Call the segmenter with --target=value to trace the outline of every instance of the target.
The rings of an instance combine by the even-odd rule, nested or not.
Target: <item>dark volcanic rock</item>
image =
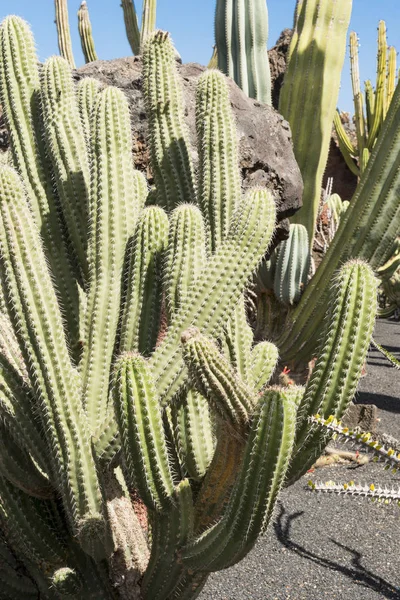
[[[239,160],[243,178],[243,189],[259,185],[269,188],[274,193],[277,203],[279,224],[276,240],[286,237],[288,222],[284,220],[301,206],[302,184],[301,176],[293,154],[289,124],[273,109],[248,98],[232,80],[228,79],[232,106],[236,116],[239,139]],[[144,172],[151,183],[151,175],[147,142],[148,130],[144,101],[141,91],[141,58],[133,57],[106,61],[97,61],[86,65],[76,72],[76,78],[93,77],[108,85],[115,85],[124,91],[130,103],[134,144],[134,159],[136,167]],[[188,124],[192,146],[192,153],[195,165],[197,161],[195,139],[195,92],[196,80],[205,68],[197,64],[177,65],[182,77]]]
[[[284,29],[281,34],[274,47],[273,47],[268,51],[271,75],[272,95],[272,103],[274,108],[278,110],[280,91],[282,86],[287,65],[287,56],[291,40],[293,33],[293,29]]]

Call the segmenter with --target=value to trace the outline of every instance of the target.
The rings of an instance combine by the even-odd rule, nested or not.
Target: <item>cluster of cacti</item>
[[[256,344],[246,316],[245,287],[269,247],[275,224],[275,203],[270,192],[258,188],[241,195],[236,136],[225,79],[219,71],[208,71],[199,78],[196,102],[199,174],[196,181],[187,139],[182,98],[173,45],[163,31],[149,35],[144,48],[143,79],[155,189],[149,196],[145,179],[132,165],[132,140],[127,100],[117,88],[103,89],[90,79],[74,85],[70,68],[62,57],[48,60],[39,73],[33,38],[25,22],[10,16],[0,26],[0,95],[12,141],[13,168],[0,166],[0,246],[1,306],[0,329],[0,582],[0,598],[127,598],[149,600],[197,598],[210,572],[230,566],[247,554],[268,524],[281,486],[301,476],[328,438],[307,422],[314,412],[340,419],[353,397],[370,342],[376,309],[376,282],[370,268],[360,261],[349,262],[334,276],[317,362],[306,388],[268,386],[279,354],[276,346],[264,340]]]
[[[218,67],[222,72],[231,77],[248,96],[271,106],[271,77],[267,50],[268,32],[268,12],[266,0],[217,0],[215,20],[215,36]]]
[[[357,144],[354,145],[342,124],[339,110],[335,115],[334,123],[340,149],[347,164],[354,174],[360,175],[366,167],[372,150],[374,146],[391,103],[396,85],[397,72],[396,61],[397,56],[395,48],[387,46],[386,25],[384,21],[380,21],[378,28],[378,42],[377,75],[375,90],[369,80],[365,82],[365,93],[361,92],[358,56],[358,35],[354,32],[350,33],[350,54],[351,76],[354,100],[354,120]]]

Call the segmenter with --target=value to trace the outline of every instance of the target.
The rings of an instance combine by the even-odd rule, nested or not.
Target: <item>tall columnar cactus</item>
[[[197,114],[203,115],[197,142],[213,158],[200,161],[198,176],[209,202],[195,202],[197,189],[187,141],[182,142],[184,113],[171,40],[163,31],[148,35],[144,51],[144,91],[149,112],[153,166],[160,205],[147,204],[147,182],[132,166],[129,109],[122,92],[112,87],[101,90],[92,80],[74,86],[69,68],[62,58],[51,59],[44,65],[40,82],[34,69],[30,79],[18,77],[28,51],[33,66],[29,29],[19,18],[8,17],[1,26],[0,90],[12,135],[14,167],[0,166],[0,270],[3,308],[0,317],[0,583],[8,598],[87,598],[91,600],[182,600],[196,597],[211,571],[230,567],[246,555],[268,524],[289,468],[293,480],[327,437],[307,424],[313,410],[340,417],[352,398],[370,338],[374,313],[375,283],[369,267],[359,262],[345,265],[338,276],[316,366],[307,388],[269,386],[279,353],[272,342],[256,342],[246,314],[246,286],[269,247],[275,224],[275,204],[270,193],[262,189],[251,190],[242,198],[235,172],[236,140],[226,85],[221,74],[206,73],[198,83]],[[73,347],[63,285],[68,273],[49,259],[55,251],[44,224],[55,215],[60,216],[79,302],[72,314],[80,336]],[[173,198],[176,190],[192,192],[183,204]],[[213,143],[220,149],[220,161],[210,150]],[[224,227],[210,227],[210,214]]]
[[[350,32],[350,61],[355,113],[354,117],[356,129],[357,145],[354,146],[343,126],[339,112],[336,113],[334,123],[341,151],[351,170],[358,175],[364,170],[369,159],[371,150],[373,149],[392,100],[396,84],[396,51],[394,47],[388,47],[386,37],[386,26],[384,21],[380,21],[378,28],[378,41],[377,74],[376,85],[374,90],[370,81],[365,82],[365,95],[362,94],[360,83],[358,52],[359,41],[356,32]]]
[[[333,121],[339,90],[341,72],[345,56],[347,31],[352,7],[352,0],[338,0],[334,2],[327,2],[323,0],[304,0],[297,3],[295,29],[289,52],[289,63],[280,97],[279,110],[291,125],[295,156],[301,171],[304,183],[303,206],[291,220],[295,223],[300,223],[306,227],[311,248],[320,201],[322,179],[327,160]]]
[[[91,25],[87,3],[85,0],[83,1],[78,12],[78,27],[81,40],[81,44],[86,63],[88,63],[97,60],[97,54],[96,54]]]
[[[157,0],[143,0],[142,16],[141,23],[141,28],[139,29],[137,13],[135,6],[134,0],[121,0],[121,6],[123,10],[126,32],[133,54],[138,55],[142,52],[145,41],[149,34],[155,30],[156,24],[156,12]]]
[[[222,72],[234,79],[241,89],[250,97],[271,105],[271,79],[267,49],[268,33],[268,13],[266,0],[217,0],[215,20],[215,32],[218,67]]]
[[[72,68],[75,68],[75,64],[72,47],[68,13],[68,5],[67,0],[55,0],[55,13],[59,50],[62,57],[66,59]]]
[[[278,343],[285,361],[298,360],[309,361],[316,350],[318,334],[324,317],[323,307],[327,300],[332,278],[340,265],[351,259],[361,259],[369,263],[373,269],[378,270],[393,256],[397,243],[400,218],[400,199],[397,191],[400,184],[400,179],[398,167],[400,162],[400,87],[397,87],[379,137],[375,145],[366,169],[362,175],[354,197],[341,219],[339,227],[319,267],[307,287],[297,307],[289,314],[287,324],[288,329],[279,336]]]

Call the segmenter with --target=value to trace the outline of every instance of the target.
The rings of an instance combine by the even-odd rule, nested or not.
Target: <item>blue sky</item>
[[[157,26],[171,32],[176,46],[185,62],[195,61],[206,65],[211,54],[213,42],[213,28],[215,0],[158,0],[157,15]],[[353,0],[353,13],[350,27],[358,33],[360,40],[360,71],[362,80],[370,78],[375,81],[377,25],[380,19],[385,20],[388,28],[388,42],[400,50],[400,0]],[[91,18],[97,52],[100,58],[107,59],[131,54],[125,33],[120,0],[87,0]],[[22,16],[31,24],[37,43],[40,60],[58,52],[56,32],[54,22],[54,0],[0,0],[0,20],[5,16],[12,13]],[[269,47],[275,44],[281,30],[292,25],[295,0],[268,0],[270,23]],[[78,64],[83,64],[83,60],[77,28],[76,14],[81,0],[69,0],[69,11],[75,58]],[[353,112],[352,96],[349,72],[348,56],[342,74],[342,86],[339,103],[340,109]],[[141,12],[141,0],[135,0],[136,8]]]

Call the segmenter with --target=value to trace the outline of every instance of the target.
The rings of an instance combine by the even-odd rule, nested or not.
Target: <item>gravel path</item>
[[[274,518],[267,532],[244,560],[233,568],[211,575],[199,599],[208,600],[400,600],[400,564],[398,551],[400,532],[400,508],[396,505],[384,506],[352,497],[341,498],[307,491],[304,486],[311,475],[306,475],[294,485],[282,491]],[[369,356],[367,374],[361,381],[356,401],[362,403],[375,403],[379,410],[379,430],[400,439],[400,371],[395,369],[373,348]],[[314,480],[357,481],[364,483],[381,482],[397,488],[400,484],[400,477],[383,470],[381,465],[370,463],[360,467],[338,465],[316,469],[311,476]],[[400,359],[400,323],[389,320],[379,320],[374,337]]]

